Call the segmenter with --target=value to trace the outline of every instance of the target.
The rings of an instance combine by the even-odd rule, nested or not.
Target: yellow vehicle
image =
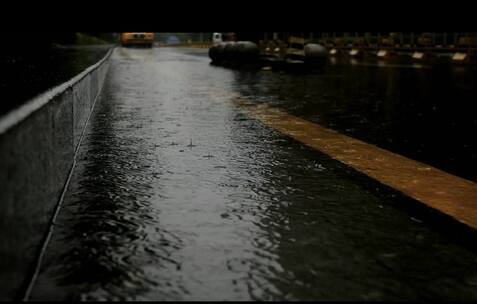
[[[145,32],[141,33],[132,32],[130,33],[121,33],[120,41],[121,45],[125,46],[134,45],[149,47],[152,47],[152,45],[154,41],[154,33],[149,33]]]

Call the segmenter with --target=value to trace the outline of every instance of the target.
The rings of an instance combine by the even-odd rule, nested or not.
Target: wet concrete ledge
[[[37,261],[50,228],[55,211],[74,164],[75,153],[79,145],[83,130],[94,105],[96,99],[100,92],[110,64],[109,60],[114,49],[111,49],[101,60],[70,80],[34,98],[17,109],[0,118],[0,283],[0,300],[17,300],[22,298],[34,273]]]

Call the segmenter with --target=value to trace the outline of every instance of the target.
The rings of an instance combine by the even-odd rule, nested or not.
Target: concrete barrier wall
[[[69,81],[33,99],[23,106],[0,119],[0,300],[14,300],[21,299],[31,279],[41,249],[49,230],[50,224],[60,197],[73,165],[75,152],[96,98],[99,94],[109,67],[111,51],[100,61]]]

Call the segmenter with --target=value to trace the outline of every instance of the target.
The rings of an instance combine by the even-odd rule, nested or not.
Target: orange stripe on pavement
[[[455,176],[433,167],[380,148],[362,141],[347,136],[287,113],[281,110],[264,105],[256,105],[237,97],[236,101],[244,112],[266,125],[291,137],[306,145],[323,152],[333,158],[387,185],[424,204],[440,211],[477,230],[477,184],[468,180]]]

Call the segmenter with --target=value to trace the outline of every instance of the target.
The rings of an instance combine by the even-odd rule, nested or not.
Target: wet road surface
[[[477,253],[460,246],[396,207],[401,198],[369,184],[326,155],[310,149],[267,127],[243,113],[232,98],[243,95],[255,71],[237,71],[211,66],[205,50],[157,48],[151,49],[119,49],[115,52],[107,82],[94,111],[77,158],[78,162],[55,225],[55,230],[30,299],[35,300],[114,300],[121,299],[154,300],[351,300],[477,300]]]
[[[457,65],[444,62],[435,64],[410,62],[405,58],[388,62],[372,58],[362,59],[332,58],[331,63],[320,70],[301,73],[287,73],[276,71],[257,73],[236,73],[240,95],[263,96],[260,102],[284,109],[288,112],[355,138],[368,142],[473,181],[477,182],[477,139],[474,135],[477,126],[477,104],[474,99],[477,94],[477,66],[473,65],[467,66]]]

